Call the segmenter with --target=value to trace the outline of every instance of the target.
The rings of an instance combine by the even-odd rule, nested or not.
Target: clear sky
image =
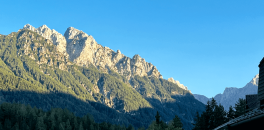
[[[99,44],[109,47],[115,51],[119,49],[123,54],[132,58],[134,54],[138,54],[148,62],[154,64],[165,79],[172,77],[189,88],[195,94],[201,94],[210,97],[223,92],[226,87],[244,87],[258,72],[258,65],[260,61],[264,56],[264,0],[118,0],[85,0],[81,1],[53,0],[33,1],[23,0],[1,1],[0,8],[0,34],[6,35],[12,32],[15,32],[26,24],[30,24],[35,27],[45,24],[50,28],[64,34],[67,28],[71,26],[93,36]]]

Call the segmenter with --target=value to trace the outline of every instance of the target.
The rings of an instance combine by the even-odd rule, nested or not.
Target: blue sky
[[[156,66],[166,80],[171,77],[188,87],[195,94],[201,94],[210,97],[223,92],[226,87],[244,87],[258,72],[258,65],[264,54],[264,1],[262,0],[202,0],[199,1],[195,0],[128,0],[103,0],[69,1],[65,0],[61,1],[54,1],[48,0],[36,2],[37,1],[27,1],[13,0],[11,1],[1,1],[0,16],[0,34],[6,35],[12,32],[15,32],[26,24],[30,24],[35,27],[45,24],[50,28],[64,34],[67,28],[71,26],[93,36],[98,43],[114,50],[119,50],[128,57],[138,54]]]

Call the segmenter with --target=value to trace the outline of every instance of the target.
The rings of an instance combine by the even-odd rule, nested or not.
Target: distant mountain
[[[224,90],[223,94],[218,94],[213,98],[217,101],[218,105],[220,102],[224,107],[226,111],[228,110],[230,105],[232,105],[234,107],[236,102],[237,102],[239,98],[241,98],[245,99],[245,95],[253,94],[257,94],[258,88],[259,74],[257,74],[253,79],[242,88],[228,87]],[[205,104],[206,104],[208,100],[211,100],[211,98],[207,98],[206,96],[197,94],[193,94],[196,99]]]
[[[163,79],[156,67],[150,63],[148,63],[137,54],[131,58],[124,56],[119,50],[115,52],[108,47],[104,47],[96,42],[92,36],[85,33],[70,26],[63,35],[54,30],[49,29],[46,25],[36,28],[28,24],[21,29],[8,35],[0,35],[0,102],[17,102],[37,107],[46,110],[57,107],[62,108],[66,108],[75,113],[75,115],[80,116],[90,113],[94,118],[96,122],[107,122],[127,125],[131,124],[137,127],[143,126],[147,127],[155,118],[156,112],[159,111],[162,120],[168,122],[178,115],[182,122],[184,129],[190,130],[197,110],[200,113],[204,111],[204,104],[195,99],[191,92],[183,85],[178,82],[174,83],[170,81]]]
[[[207,96],[197,94],[193,94],[195,98],[196,99],[204,104],[207,104],[207,101],[210,99],[206,97]]]

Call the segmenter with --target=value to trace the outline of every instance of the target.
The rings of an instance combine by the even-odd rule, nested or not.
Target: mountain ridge
[[[224,107],[226,111],[228,110],[230,105],[232,105],[232,107],[234,107],[236,102],[237,102],[239,98],[241,98],[245,99],[245,95],[256,94],[257,94],[258,86],[259,74],[256,74],[249,83],[247,83],[244,87],[240,88],[232,87],[226,87],[223,93],[218,94],[214,96],[214,98],[218,104],[221,103]],[[207,104],[207,101],[212,99],[213,98],[209,98],[203,95],[195,94],[193,94],[196,99],[205,104]]]
[[[43,26],[39,32],[44,32],[44,36],[53,40],[47,39],[36,32],[26,29],[21,29],[17,32],[10,33],[9,35],[0,35],[0,42],[0,75],[1,75],[0,82],[0,88],[3,95],[3,101],[10,102],[20,102],[32,105],[46,110],[54,106],[63,108],[67,108],[79,115],[83,114],[90,111],[97,121],[102,121],[95,113],[102,113],[107,120],[111,119],[118,123],[132,124],[137,127],[144,125],[146,127],[155,117],[156,112],[158,111],[166,123],[175,117],[173,116],[177,114],[182,121],[185,129],[191,129],[194,119],[196,110],[200,113],[204,110],[204,105],[195,99],[191,93],[178,85],[167,80],[158,77],[145,75],[141,76],[136,74],[142,72],[135,72],[129,81],[127,76],[118,73],[110,68],[106,71],[88,62],[87,66],[82,64],[78,64],[81,59],[73,57],[73,61],[69,60],[68,52],[76,53],[76,48],[87,47],[93,49],[93,46],[100,46],[95,50],[95,53],[91,51],[92,60],[96,60],[95,64],[105,61],[96,58],[105,58],[100,56],[107,54],[107,51],[112,49],[93,43],[93,38],[81,32],[75,32],[67,37],[69,41],[68,51],[66,46],[66,50],[60,48],[61,44],[60,40],[64,38],[56,38],[56,34]],[[138,55],[134,55],[133,59],[123,56],[129,60],[121,60],[124,62],[128,61],[134,64],[140,64],[135,66],[143,65],[139,62],[145,60]],[[83,112],[81,108],[75,108],[75,103],[83,105],[88,107]],[[53,93],[51,97],[43,95],[42,99],[41,93],[49,94]],[[113,57],[117,55],[116,53],[122,53],[117,51]],[[50,33],[45,34],[45,30]],[[76,102],[75,98],[80,100]],[[122,121],[117,120],[122,119]]]
[[[26,24],[23,29],[28,29],[36,32],[47,39],[52,39],[53,44],[63,48],[59,51],[64,52],[66,51],[70,56],[68,57],[71,61],[81,66],[88,66],[89,63],[91,63],[98,68],[104,71],[108,71],[108,67],[112,69],[120,74],[124,75],[127,73],[132,73],[127,75],[127,78],[130,79],[134,74],[142,76],[154,76],[158,78],[162,78],[161,74],[158,71],[155,66],[150,63],[148,63],[142,58],[138,55],[134,55],[133,58],[129,58],[120,53],[121,51],[114,52],[114,51],[107,47],[103,47],[102,45],[98,44],[92,36],[72,27],[67,28],[64,34],[64,38],[57,38],[63,36],[57,32],[53,28],[53,30],[49,29],[46,25],[42,25],[42,26],[36,29],[32,25]],[[101,61],[92,57],[103,57]],[[56,39],[57,41],[53,40]],[[66,42],[66,47],[65,45]]]

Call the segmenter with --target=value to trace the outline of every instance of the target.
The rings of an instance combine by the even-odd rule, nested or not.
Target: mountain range
[[[109,122],[115,124],[122,124],[126,125],[131,124],[135,127],[145,126],[146,128],[155,118],[156,112],[159,111],[162,120],[168,122],[173,119],[176,114],[181,119],[184,129],[189,130],[193,127],[195,112],[203,113],[205,105],[194,98],[193,94],[183,85],[171,78],[167,80],[162,78],[162,76],[156,67],[150,63],[148,63],[137,54],[130,58],[122,54],[120,50],[114,51],[97,43],[92,36],[72,27],[68,28],[63,35],[52,29],[52,30],[45,25],[36,28],[28,24],[17,32],[13,32],[8,35],[0,35],[0,91],[0,96],[1,102],[17,102],[30,105],[45,110],[57,107],[62,108],[66,108],[74,113],[78,116],[82,116],[88,113],[91,114],[96,122]]]
[[[234,107],[236,102],[237,102],[239,98],[245,99],[245,95],[256,94],[257,94],[258,88],[259,74],[257,74],[252,80],[243,87],[242,88],[228,87],[224,90],[223,94],[220,93],[213,97],[216,101],[219,104],[223,105],[223,106],[227,112],[230,106]],[[196,99],[205,104],[207,104],[207,101],[209,101],[213,98],[209,98],[203,95],[195,94],[193,94]]]

